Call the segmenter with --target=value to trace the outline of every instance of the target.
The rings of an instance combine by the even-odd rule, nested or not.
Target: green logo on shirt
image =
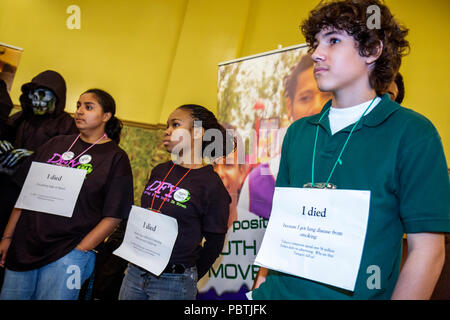
[[[188,201],[189,201],[190,197],[190,193],[188,190],[184,189],[179,189],[174,193],[173,197],[177,202],[184,203]]]
[[[76,167],[78,169],[86,170],[87,171],[86,175],[90,174],[93,170],[92,164],[81,164]]]

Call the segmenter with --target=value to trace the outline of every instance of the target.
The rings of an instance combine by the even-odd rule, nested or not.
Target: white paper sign
[[[370,201],[370,191],[339,190],[296,188],[275,188],[272,211],[267,229],[259,252],[256,258],[255,264],[271,269],[353,291],[359,269],[366,234]]]
[[[65,167],[44,163],[32,162],[31,166],[15,206],[17,208],[25,209],[53,214],[71,218],[80,191],[86,175],[86,170]]]
[[[168,264],[178,233],[178,228],[177,219],[139,207],[133,205],[128,220],[124,239],[120,247],[112,253],[134,264],[139,266],[152,273],[159,276]]]

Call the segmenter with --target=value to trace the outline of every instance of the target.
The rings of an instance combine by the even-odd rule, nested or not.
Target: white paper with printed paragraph
[[[177,220],[172,217],[133,205],[130,212],[123,241],[119,248],[112,253],[158,276],[161,274],[168,264],[178,233],[178,227]]]
[[[365,240],[370,206],[370,191],[317,189],[307,188],[285,188],[277,187],[274,194],[272,211],[269,222],[261,247],[255,260],[255,264],[274,270],[352,291],[354,290]]]
[[[86,175],[87,171],[79,169],[59,166],[45,163],[32,162],[31,166],[15,206],[17,208],[48,213],[70,218],[72,215],[80,191]]]

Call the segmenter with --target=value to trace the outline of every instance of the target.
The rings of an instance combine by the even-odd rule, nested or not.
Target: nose
[[[325,54],[323,50],[321,45],[319,44],[314,50],[312,54],[311,55],[312,58],[315,63],[326,60],[325,59]]]
[[[81,106],[77,108],[75,112],[75,114],[80,115],[84,114],[83,113],[83,107]]]

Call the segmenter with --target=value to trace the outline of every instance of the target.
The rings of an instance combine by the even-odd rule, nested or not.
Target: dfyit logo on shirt
[[[74,153],[69,151],[62,154],[62,155],[58,153],[54,153],[52,157],[46,161],[47,163],[54,164],[60,166],[68,166],[72,168],[82,169],[87,171],[86,178],[88,174],[89,174],[93,171],[93,167],[91,163],[92,159],[92,156],[87,154],[82,156],[78,159],[73,160]]]
[[[47,160],[47,163],[55,164],[61,166],[70,166],[72,169],[81,163],[76,160],[70,159],[68,158],[70,158],[68,154],[66,153],[62,155],[58,153],[54,153],[52,157],[51,158]]]
[[[167,202],[177,205],[186,209],[186,205],[184,203],[188,202],[191,198],[191,193],[187,190],[182,188],[176,187],[172,184],[168,182],[164,182],[157,180],[152,183],[145,189],[144,193],[150,196],[154,196],[154,195],[158,198],[163,199],[167,197]]]
[[[175,188],[173,187],[175,186],[168,182],[163,182],[156,180],[150,185],[146,188],[146,191],[150,192],[154,192],[158,194],[164,193],[165,197],[167,195],[168,198],[172,198],[173,193],[179,190],[180,189],[179,187]],[[163,191],[167,190],[168,188],[169,193]]]

